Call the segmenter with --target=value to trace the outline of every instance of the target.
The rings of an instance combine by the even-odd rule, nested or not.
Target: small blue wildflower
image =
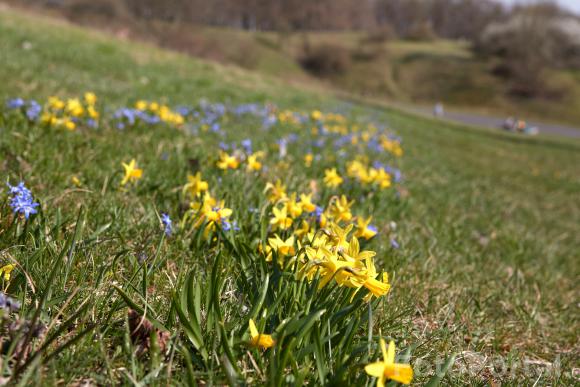
[[[226,143],[222,141],[218,145],[221,150],[226,151],[229,149],[229,144]]]
[[[324,211],[324,210],[322,207],[318,206],[316,206],[315,211],[309,214],[312,216],[313,214],[316,218],[319,223],[321,218],[321,217]]]
[[[289,144],[297,141],[299,137],[296,133],[291,133],[287,136]]]
[[[14,213],[24,214],[25,218],[28,219],[31,214],[36,214],[37,212],[36,208],[40,205],[35,202],[32,195],[30,191],[25,187],[23,182],[21,182],[16,186],[12,186],[9,184],[7,184],[9,188],[11,196],[9,203]]]
[[[89,128],[96,129],[98,125],[96,120],[89,118],[86,122],[86,123]]]
[[[172,221],[167,213],[162,213],[161,216],[161,221],[165,228],[164,229],[166,236],[170,236],[171,235],[173,230],[172,225]]]
[[[244,149],[247,154],[251,154],[252,152],[252,140],[250,139],[245,139],[241,141],[241,145]]]
[[[399,249],[400,247],[399,243],[393,238],[390,240],[390,244],[393,249]]]
[[[28,120],[33,121],[37,120],[42,110],[42,108],[40,104],[39,104],[34,100],[30,100],[25,112],[28,119]]]
[[[220,133],[221,129],[221,128],[220,124],[216,122],[212,124],[210,130],[215,133]]]
[[[184,106],[178,106],[175,110],[177,113],[184,117],[190,114],[190,110],[188,107]]]
[[[20,309],[21,305],[18,301],[8,296],[3,292],[0,291],[0,309],[2,309],[6,310],[10,312],[13,311],[17,311]]]
[[[222,220],[222,229],[225,231],[229,231],[233,229],[235,231],[239,231],[240,229],[237,224],[237,221],[230,222],[226,220]]]
[[[15,99],[11,99],[6,102],[6,107],[9,109],[18,109],[24,106],[25,105],[25,101],[21,98],[13,98]]]

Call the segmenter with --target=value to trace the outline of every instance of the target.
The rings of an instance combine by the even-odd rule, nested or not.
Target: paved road
[[[471,125],[479,126],[498,129],[502,126],[505,118],[499,118],[469,113],[449,112],[446,111],[443,118],[449,120]],[[580,138],[580,127],[576,127],[552,124],[542,123],[532,121],[528,121],[528,125],[537,127],[541,134],[557,135],[567,137]],[[411,112],[432,116],[432,110],[424,107],[408,106],[396,106],[398,107]]]

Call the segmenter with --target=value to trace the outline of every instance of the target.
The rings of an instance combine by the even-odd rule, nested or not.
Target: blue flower
[[[252,152],[252,143],[251,139],[245,139],[241,141],[241,145],[244,149],[247,154],[251,154]]]
[[[0,291],[0,309],[3,309],[9,311],[17,311],[19,310],[21,306],[19,302],[17,300],[13,299],[5,294],[5,293]]]
[[[172,221],[169,216],[168,214],[164,213],[161,214],[161,219],[162,223],[164,226],[164,231],[167,237],[171,235],[173,230],[172,225]]]
[[[91,129],[96,129],[98,125],[96,120],[92,119],[94,118],[89,118],[86,123],[88,127],[93,128]]]
[[[39,104],[34,100],[30,100],[27,108],[25,113],[27,117],[30,121],[35,121],[39,116],[42,110],[42,108],[40,104]]]
[[[400,246],[398,242],[393,238],[390,241],[391,246],[393,249],[397,249],[401,247]]]
[[[12,196],[9,201],[9,204],[15,214],[18,213],[23,214],[27,220],[31,214],[36,214],[37,212],[36,208],[40,205],[35,202],[31,193],[29,189],[26,188],[23,182],[21,182],[16,186],[12,186],[8,184],[9,189]]]
[[[225,231],[229,231],[233,229],[235,231],[239,231],[240,229],[238,226],[236,221],[230,222],[224,219],[222,221],[222,229]]]
[[[6,102],[6,107],[9,109],[18,109],[24,106],[25,105],[25,101],[21,98],[13,98],[15,99],[11,99]]]

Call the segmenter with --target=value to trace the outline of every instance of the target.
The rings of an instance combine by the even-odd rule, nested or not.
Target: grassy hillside
[[[0,9],[0,99],[19,97],[43,100],[54,94],[67,99],[91,90],[98,95],[104,123],[100,130],[81,129],[71,132],[29,123],[14,112],[0,115],[0,178],[13,184],[23,179],[41,205],[28,222],[11,215],[7,190],[0,192],[0,264],[18,262],[10,280],[2,280],[3,291],[23,302],[21,315],[48,324],[47,336],[33,341],[33,353],[47,343],[19,372],[24,384],[91,383],[102,384],[180,384],[191,379],[219,385],[240,377],[253,384],[275,379],[281,385],[305,378],[312,383],[343,381],[355,386],[374,382],[364,374],[363,365],[379,358],[378,336],[395,339],[399,350],[410,348],[416,383],[426,383],[447,355],[459,355],[443,382],[447,385],[482,384],[572,384],[578,326],[576,310],[580,222],[580,142],[528,138],[423,119],[379,106],[343,101],[320,91],[302,89],[271,77],[201,61],[146,45],[126,42],[60,22]],[[298,285],[257,252],[257,244],[265,240],[271,207],[262,191],[266,183],[281,178],[291,193],[312,191],[322,207],[334,195],[343,193],[355,199],[356,216],[372,216],[380,235],[361,243],[364,249],[376,251],[376,266],[388,272],[392,290],[369,307],[358,297],[351,309],[349,287]],[[343,160],[330,142],[318,150],[312,148],[310,120],[305,125],[281,122],[266,132],[257,118],[225,114],[220,121],[228,142],[251,138],[255,147],[266,152],[263,172],[222,171],[215,167],[221,137],[188,121],[181,130],[172,125],[140,125],[117,131],[111,117],[115,109],[141,99],[164,102],[171,106],[196,106],[201,98],[214,103],[268,103],[308,114],[316,109],[345,114],[349,128],[373,123],[390,128],[403,139],[404,155],[399,159],[346,146]],[[237,234],[215,234],[220,243],[203,238],[203,227],[181,228],[184,200],[182,192],[188,174],[199,169],[214,195],[226,201],[242,230]],[[404,179],[385,191],[370,191],[351,181],[333,190],[322,183],[325,169],[335,166],[345,176],[344,162],[366,152],[370,162],[390,160],[403,171]],[[149,339],[132,335],[127,304],[168,332],[167,355]],[[248,349],[248,315],[253,315],[263,333],[273,333],[285,351]],[[144,170],[143,179],[121,190],[122,164],[134,158]],[[171,214],[177,234],[166,239],[158,223],[161,211]],[[276,141],[298,132],[298,141],[281,160]],[[196,345],[196,329],[188,329],[187,318],[202,320],[203,351]],[[172,301],[175,293],[194,306],[181,317]],[[309,150],[322,156],[307,168],[302,159]],[[349,323],[356,327],[351,344],[341,342]],[[5,361],[1,365],[3,378],[19,367]],[[205,286],[183,288],[189,277]],[[260,304],[265,282],[273,288]],[[402,44],[396,47],[405,56],[411,48]],[[464,51],[448,48],[459,61]],[[329,317],[309,314],[324,309]],[[73,175],[80,180],[78,187],[70,182]],[[142,356],[144,342],[151,346]],[[302,326],[305,335],[293,334]]]
[[[426,42],[394,40],[383,42],[370,40],[366,33],[358,32],[317,32],[286,34],[258,31],[247,31],[154,21],[145,22],[123,14],[112,18],[90,9],[80,8],[67,12],[58,8],[46,8],[41,11],[62,17],[62,12],[74,23],[90,26],[139,41],[144,41],[223,64],[237,66],[264,74],[283,78],[288,81],[362,95],[392,102],[432,106],[435,102],[442,101],[451,109],[500,116],[517,116],[527,120],[536,120],[575,125],[580,121],[580,114],[575,107],[580,103],[580,83],[574,71],[554,70],[549,74],[551,90],[568,90],[562,96],[531,99],[519,98],[509,95],[508,81],[493,75],[494,61],[474,56],[467,42],[440,40]],[[316,51],[322,45],[329,45],[349,58],[350,64],[340,74],[311,74],[300,65],[307,46]]]

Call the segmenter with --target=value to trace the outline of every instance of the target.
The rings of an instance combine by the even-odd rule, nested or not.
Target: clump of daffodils
[[[234,211],[226,207],[223,200],[219,201],[209,193],[209,184],[204,180],[199,172],[197,174],[188,176],[188,181],[184,186],[182,191],[190,201],[189,208],[184,215],[182,221],[182,225],[189,222],[195,229],[204,225],[204,236],[206,237],[219,226],[225,231],[233,229],[237,229],[237,224],[230,222],[230,217]]]
[[[156,102],[155,101],[151,102],[143,100],[136,101],[135,107],[137,111],[150,117],[158,118],[159,121],[169,124],[176,125],[180,125],[184,123],[184,117],[180,114],[170,109],[167,105]]]
[[[96,108],[97,98],[95,94],[91,92],[86,92],[82,98],[71,98],[64,100],[54,96],[48,98],[41,116],[41,122],[50,127],[63,128],[72,131],[78,128],[79,125],[85,125],[89,127],[96,127],[100,115]]]
[[[364,185],[374,185],[381,189],[389,188],[392,184],[392,176],[383,168],[370,167],[358,160],[355,160],[347,163],[347,175]]]
[[[362,288],[369,290],[366,300],[387,294],[390,288],[387,273],[379,273],[374,262],[375,252],[361,249],[359,239],[367,240],[376,236],[377,230],[371,223],[372,218],[355,217],[351,211],[354,201],[350,201],[344,196],[332,197],[326,209],[322,209],[312,202],[312,194],[287,193],[286,188],[279,180],[275,184],[269,183],[265,191],[272,203],[270,223],[273,234],[267,239],[267,244],[259,246],[259,251],[264,255],[267,262],[273,262],[275,257],[279,267],[293,270],[297,268],[298,277],[313,281],[318,275],[320,288],[334,282],[338,285],[355,289],[353,296]]]

